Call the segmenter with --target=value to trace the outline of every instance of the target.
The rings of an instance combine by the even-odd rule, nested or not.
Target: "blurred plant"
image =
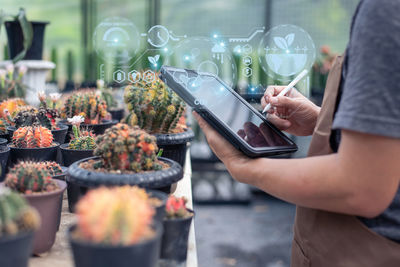
[[[313,66],[312,81],[312,87],[324,90],[327,78],[327,77],[332,66],[333,62],[337,55],[337,54],[331,52],[331,48],[327,45],[323,45],[320,49],[320,56],[316,61]]]
[[[6,122],[8,121],[2,118],[0,118],[0,134],[2,134],[3,135],[8,133],[7,128],[9,126],[10,126],[8,122]]]
[[[6,14],[3,10],[0,10],[0,33],[1,31],[1,27],[7,18],[10,18],[15,21],[18,22],[21,28],[24,40],[23,41],[23,50],[13,59],[12,59],[14,64],[15,63],[20,60],[24,58],[27,51],[30,47],[32,43],[33,37],[33,31],[31,23],[27,19],[25,10],[21,7],[17,15]]]
[[[69,149],[80,150],[91,150],[96,148],[95,140],[95,136],[92,132],[88,131],[81,131],[80,128],[80,124],[84,121],[84,117],[82,116],[75,116],[72,118],[68,118],[68,122],[72,124],[73,136],[68,146]]]
[[[56,162],[52,161],[45,161],[43,162],[39,162],[40,165],[45,167],[45,168],[49,173],[49,175],[53,177],[54,176],[59,175],[63,173],[61,166]]]
[[[158,161],[156,153],[157,149],[156,138],[138,127],[130,127],[126,124],[119,124],[107,129],[104,134],[96,137],[96,148],[94,151],[94,155],[101,157],[101,161],[93,168],[104,168],[108,170],[119,171],[129,171],[138,172],[156,170],[162,169],[163,165]]]
[[[179,197],[179,198],[172,195],[170,195],[166,203],[166,214],[167,218],[171,219],[172,218],[185,218],[191,216],[192,214],[187,208],[186,206],[187,200],[185,197]]]
[[[50,130],[44,127],[40,126],[26,126],[17,129],[14,133],[12,139],[13,145],[18,148],[41,148],[50,147],[53,143],[53,136]]]
[[[0,237],[10,235],[14,235],[20,232],[29,231],[33,231],[39,228],[40,222],[40,218],[36,210],[30,206],[22,196],[18,194],[3,186],[0,186],[0,211],[1,209],[0,218]]]
[[[17,164],[12,168],[10,170],[6,176],[5,181],[5,186],[11,189],[19,192],[25,194],[31,194],[37,192],[50,192],[58,189],[58,185],[52,178],[50,173],[45,164],[39,162],[27,161],[22,161]]]
[[[128,109],[131,112],[122,121],[132,126],[136,125],[148,132],[153,133],[173,133],[185,131],[181,127],[177,127],[180,119],[185,109],[185,104],[182,99],[167,87],[156,75],[155,81],[148,83],[142,80],[134,84],[125,87],[124,99]]]
[[[19,98],[12,98],[14,99],[9,99],[5,100],[0,103],[0,117],[6,120],[7,120],[8,123],[12,123],[12,116],[15,116],[16,114],[22,106],[26,106],[26,102],[23,100]]]
[[[147,199],[142,197],[142,192],[135,187],[127,186],[109,188],[103,187],[89,191],[78,203],[76,207],[76,212],[78,219],[77,228],[73,234],[74,238],[96,243],[116,245],[123,245],[123,246],[135,244],[150,238],[155,234],[151,227],[155,211]]]
[[[107,109],[107,105],[105,101],[101,96],[101,93],[97,92],[93,90],[80,90],[82,91],[75,92],[69,95],[67,99],[65,100],[63,110],[62,108],[61,116],[66,119],[67,118],[72,118],[73,116],[80,115],[84,117],[85,119],[84,123],[89,124],[99,124],[108,114]]]
[[[2,100],[6,99],[10,97],[15,97],[24,98],[26,93],[27,86],[22,83],[22,79],[28,68],[24,65],[20,65],[18,68],[18,73],[15,73],[14,65],[10,63],[6,65],[5,70],[0,68],[0,96]]]
[[[97,89],[101,91],[102,97],[106,102],[108,110],[109,109],[116,108],[118,105],[117,101],[114,98],[112,88],[108,87],[106,87],[104,81],[102,80],[97,80],[96,85],[97,85]]]

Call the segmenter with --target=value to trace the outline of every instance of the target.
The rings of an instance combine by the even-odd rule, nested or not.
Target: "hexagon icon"
[[[155,77],[155,73],[153,71],[149,70],[143,73],[143,80],[147,83],[152,83],[150,82],[154,81]]]
[[[245,54],[249,54],[252,53],[252,49],[253,50],[251,45],[249,44],[247,44],[243,46],[243,51]]]
[[[138,82],[139,81],[141,77],[140,76],[140,72],[136,71],[137,70],[133,70],[129,72],[128,75],[128,80],[134,83]]]
[[[243,75],[246,77],[250,77],[252,74],[252,69],[248,67],[247,67],[243,69]]]
[[[245,56],[243,59],[243,63],[247,66],[251,65],[252,63],[252,58],[249,56]]]
[[[124,80],[125,82],[126,76],[125,72],[121,70],[118,70],[113,73],[113,80],[118,83],[122,83]]]

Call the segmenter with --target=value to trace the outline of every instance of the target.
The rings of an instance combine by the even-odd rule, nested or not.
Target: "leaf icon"
[[[284,50],[288,49],[288,47],[287,43],[285,39],[281,37],[274,37],[274,41],[276,45],[280,48]]]
[[[154,58],[157,63],[158,59],[159,61],[160,55],[157,55],[155,56],[154,57]]]
[[[149,56],[148,59],[151,64],[157,64],[156,61],[154,57]]]
[[[285,38],[286,42],[288,47],[290,47],[294,40],[295,36],[295,34],[293,33],[288,34]]]

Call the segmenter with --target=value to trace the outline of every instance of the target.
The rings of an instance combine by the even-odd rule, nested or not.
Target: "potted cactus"
[[[154,210],[148,201],[142,198],[135,189],[129,186],[122,187],[106,188],[104,187],[92,190],[81,199],[77,206],[77,214],[78,220],[77,225],[70,228],[69,233],[69,239],[71,246],[76,267],[107,267],[111,266],[126,267],[136,266],[145,267],[156,267],[159,254],[162,226],[158,223],[153,223]]]
[[[34,237],[34,247],[33,252],[36,254],[44,253],[50,249],[54,243],[60,220],[61,214],[61,203],[63,193],[66,188],[66,184],[64,181],[52,179],[50,174],[46,167],[42,163],[29,161],[21,161],[12,168],[10,170],[6,177],[4,184],[7,187],[22,194],[31,206],[35,207],[38,211],[42,221],[41,226]]]
[[[130,113],[121,121],[132,126],[136,125],[148,132],[155,135],[157,139],[157,144],[159,148],[163,150],[163,156],[175,160],[183,167],[186,155],[187,142],[193,140],[194,134],[192,130],[186,127],[184,119],[185,104],[181,98],[164,84],[156,74],[156,79],[149,84],[144,81],[140,81],[134,84],[125,87],[124,99]]]
[[[107,105],[105,101],[101,96],[101,93],[93,90],[82,90],[70,94],[64,102],[64,105],[62,109],[61,116],[64,120],[63,123],[69,126],[69,136],[67,136],[67,142],[69,141],[69,137],[73,134],[72,131],[72,125],[65,119],[75,116],[80,115],[84,117],[84,122],[81,126],[93,131],[96,135],[104,133],[105,130],[115,124],[110,118],[110,116],[107,111]]]
[[[78,161],[74,163],[69,167],[67,180],[68,184],[68,190],[73,190],[77,197],[69,200],[72,205],[87,189],[101,186],[131,185],[138,185],[145,188],[154,189],[159,189],[163,191],[169,192],[171,184],[175,183],[183,177],[182,167],[177,163],[169,159],[163,158],[157,158],[157,147],[155,137],[136,127],[130,127],[125,124],[118,124],[106,130],[104,134],[96,137],[96,148],[94,152],[95,157]]]
[[[36,210],[28,205],[25,199],[16,193],[3,186],[0,186],[0,205],[1,209],[0,224],[0,266],[5,267],[28,267],[28,260],[32,251],[32,244],[34,232],[39,228],[40,222],[39,216]]]
[[[11,114],[15,114],[15,112],[19,110],[20,107],[26,106],[26,104],[23,99],[17,98],[13,98],[1,102],[0,105],[0,116],[1,120],[0,123],[0,127],[2,130],[0,132],[0,137],[2,138],[6,138],[10,143],[12,135],[10,137],[7,127],[11,125],[12,123],[12,119]]]
[[[188,239],[190,227],[194,214],[192,210],[187,209],[186,204],[187,200],[183,197],[178,198],[172,195],[168,199],[166,205],[166,216],[163,223],[164,231],[162,238],[161,255],[161,259],[160,266],[178,266],[186,261],[188,246]]]
[[[54,160],[56,159],[59,143],[53,142],[53,135],[50,130],[44,127],[40,126],[27,126],[19,128],[15,131],[12,138],[12,142],[9,146],[11,150],[10,152],[11,162],[13,164],[17,163],[17,161],[23,159],[40,161],[49,160]]]
[[[73,136],[69,143],[60,146],[62,156],[64,164],[67,168],[69,166],[76,161],[86,158],[93,157],[93,152],[96,146],[95,142],[95,138],[94,134],[90,131],[84,131],[80,129],[80,125],[84,120],[84,116],[75,116],[72,118],[68,118],[68,122],[72,125]]]

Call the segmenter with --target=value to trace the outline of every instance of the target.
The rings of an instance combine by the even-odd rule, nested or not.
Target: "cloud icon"
[[[211,52],[212,51],[214,53],[223,53],[225,52],[225,48],[222,46],[218,44],[215,44],[212,48]]]

